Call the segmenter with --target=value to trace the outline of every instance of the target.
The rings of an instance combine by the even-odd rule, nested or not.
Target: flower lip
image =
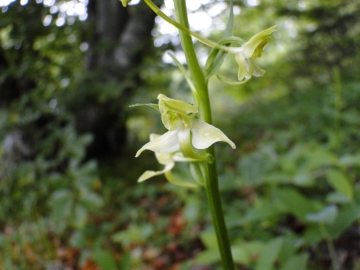
[[[150,178],[160,175],[165,174],[166,179],[170,182],[174,184],[191,188],[195,188],[199,186],[193,183],[185,182],[175,178],[171,173],[171,171],[175,165],[175,162],[192,162],[197,161],[190,158],[184,157],[182,153],[178,152],[170,153],[155,153],[156,158],[160,164],[164,165],[164,169],[159,171],[153,171],[147,170],[139,177],[138,182],[142,182]],[[150,142],[151,142],[162,136],[157,134],[150,134]]]

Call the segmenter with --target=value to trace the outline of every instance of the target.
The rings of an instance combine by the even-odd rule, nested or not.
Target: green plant
[[[228,25],[221,40],[217,44],[189,30],[189,25],[185,1],[174,1],[177,22],[166,16],[152,1],[146,0],[147,5],[158,15],[180,30],[180,38],[182,47],[186,57],[189,72],[172,56],[174,61],[182,72],[188,83],[194,99],[194,105],[178,100],[171,99],[161,94],[158,96],[159,104],[143,104],[159,111],[164,125],[169,131],[161,136],[157,135],[150,136],[150,142],[145,145],[137,152],[136,156],[147,149],[155,152],[159,162],[166,166],[162,172],[147,171],[139,178],[140,182],[157,175],[165,173],[166,178],[172,183],[188,187],[195,187],[189,183],[174,178],[170,171],[174,166],[176,161],[185,161],[190,163],[190,170],[193,177],[205,189],[216,234],[224,269],[234,269],[234,265],[225,223],[219,191],[215,151],[212,145],[216,142],[223,141],[235,148],[234,143],[220,130],[212,126],[212,118],[208,87],[208,79],[218,71],[227,54],[234,54],[239,67],[238,77],[239,82],[229,84],[244,84],[253,76],[262,76],[265,72],[255,64],[252,58],[260,57],[263,49],[268,42],[272,33],[277,30],[275,25],[259,33],[246,42],[239,38],[231,36],[233,25],[233,18],[232,5]],[[213,49],[208,58],[204,71],[199,64],[191,37],[195,38]],[[240,44],[240,47],[230,47],[232,43]],[[128,1],[123,1],[125,7]]]

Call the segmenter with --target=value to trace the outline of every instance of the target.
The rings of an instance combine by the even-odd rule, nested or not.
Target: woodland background
[[[173,50],[180,60],[181,54],[175,29],[168,28],[142,3],[124,8],[118,0],[22,0],[2,4],[0,16],[0,269],[221,269],[204,192],[172,186],[161,176],[138,185],[137,179],[144,170],[159,168],[150,150],[135,160],[134,154],[147,140],[150,132],[161,133],[164,129],[157,114],[150,109],[128,108],[130,104],[155,102],[158,94],[190,100],[189,90],[180,72],[164,55],[167,50]],[[292,1],[270,0],[235,0],[235,35],[246,39],[266,28],[276,24],[279,28],[258,63],[267,71],[264,76],[237,87],[225,85],[214,78],[210,81],[214,123],[238,145],[235,151],[222,144],[217,145],[221,191],[237,269],[271,270],[332,269],[360,270],[360,131],[360,52],[360,3],[355,0],[310,0]],[[192,3],[191,13],[211,18],[209,28],[195,29],[216,42],[221,36],[229,11],[227,1],[203,1]],[[220,71],[225,78],[236,78],[236,64],[229,57]],[[200,60],[204,62],[209,49],[196,42]],[[180,165],[176,172],[179,177],[188,177]]]

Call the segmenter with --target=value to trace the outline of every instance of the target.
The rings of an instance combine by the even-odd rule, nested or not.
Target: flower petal
[[[173,153],[169,154],[167,153],[155,153],[156,158],[160,164],[166,165],[171,163],[178,162],[195,162],[200,161],[195,159],[186,157],[180,152],[178,152],[174,154]]]
[[[174,161],[177,162],[195,162],[199,161],[199,160],[186,157],[181,153],[179,153],[181,152],[174,154],[171,156]]]
[[[234,143],[219,129],[203,121],[197,119],[193,119],[193,125],[191,130],[192,132],[192,144],[193,144],[195,148],[201,149],[205,149],[209,147],[216,142],[221,141],[228,143],[234,150],[236,147]]]
[[[205,179],[204,174],[205,176],[204,170],[201,170],[205,168],[201,167],[202,164],[200,163],[190,163],[190,171],[193,177],[197,183],[203,186],[205,186]]]
[[[170,171],[174,166],[175,164],[173,163],[171,164],[167,164],[163,170],[159,171],[146,171],[139,177],[138,182],[142,182],[148,179],[158,175],[165,174],[165,173]]]
[[[270,37],[270,36],[273,32],[277,30],[277,26],[276,25],[271,27],[260,32],[251,38],[247,43],[243,45],[244,49],[244,55],[246,58],[255,57],[260,57],[263,49],[269,41]]]
[[[175,131],[169,131],[151,141],[144,145],[141,149],[137,151],[135,157],[137,157],[145,150],[149,150],[153,151],[157,153],[171,153],[176,151],[180,149],[178,141],[178,135],[177,137],[178,130],[173,130]]]
[[[172,175],[170,171],[169,171],[165,173],[165,176],[168,181],[173,184],[185,187],[194,188],[200,187],[196,184],[191,183],[183,181],[182,181],[176,178]]]
[[[167,153],[156,153],[155,151],[155,156],[157,160],[160,164],[164,165],[172,163],[174,163],[174,161],[171,154]]]
[[[198,109],[194,106],[187,102],[181,100],[177,100],[169,98],[163,94],[159,94],[158,96],[159,104],[159,109],[161,114],[169,110],[175,112],[186,115],[190,113],[197,113]]]
[[[229,85],[233,85],[235,86],[244,84],[248,81],[250,80],[248,79],[247,79],[240,81],[233,82],[231,81],[227,81],[223,79],[223,78],[218,75],[216,75],[217,77],[220,81]]]
[[[261,68],[256,64],[254,62],[252,59],[248,59],[251,66],[252,71],[252,75],[258,77],[263,76],[265,74],[265,70],[264,70]]]
[[[239,66],[238,76],[238,80],[241,81],[245,78],[245,80],[246,80],[250,79],[252,75],[250,72],[250,64],[243,54],[243,52],[240,52],[235,55],[235,59]]]
[[[174,163],[173,155],[168,153],[156,153],[155,151],[155,156],[158,162],[163,165],[166,165],[170,163]],[[159,134],[152,133],[151,135],[150,133],[150,141],[154,141],[157,137],[158,138],[162,136]]]
[[[210,154],[206,153],[204,155],[200,155],[194,152],[194,150],[192,146],[191,141],[190,129],[182,129],[184,130],[179,130],[178,134],[178,138],[181,151],[184,155],[184,156],[200,161],[205,161],[211,163],[215,160],[214,159]]]

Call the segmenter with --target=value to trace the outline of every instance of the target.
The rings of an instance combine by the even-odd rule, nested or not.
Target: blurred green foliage
[[[146,153],[137,161],[133,157],[139,145],[147,139],[149,132],[159,132],[160,123],[150,109],[132,109],[128,122],[130,147],[116,156],[106,156],[97,160],[86,159],[86,147],[92,144],[92,134],[77,134],[74,121],[74,107],[83,103],[82,96],[94,95],[100,103],[115,96],[118,88],[109,82],[100,93],[89,82],[84,67],[84,55],[78,47],[86,40],[88,28],[82,21],[60,27],[53,24],[45,27],[40,23],[49,10],[31,0],[25,7],[16,2],[1,14],[0,27],[0,85],[13,90],[0,92],[0,151],[2,158],[0,165],[0,255],[0,269],[52,269],[57,264],[75,267],[89,263],[89,258],[103,269],[167,269],[174,265],[182,269],[190,269],[195,265],[210,265],[211,269],[220,269],[218,252],[203,192],[180,189],[169,184],[161,177],[138,185],[136,179],[144,169],[154,168],[153,153]],[[264,77],[254,79],[240,87],[225,86],[214,78],[210,81],[215,125],[221,128],[239,146],[235,152],[221,145],[217,148],[222,195],[235,261],[240,269],[270,270],[325,269],[359,269],[360,171],[360,122],[359,41],[360,24],[358,14],[360,7],[356,1],[284,1],[265,0],[261,1],[233,1],[241,11],[235,18],[235,35],[247,38],[271,25],[278,24],[278,30],[258,63],[267,71]],[[188,98],[186,83],[174,66],[159,62],[162,51],[175,45],[165,44],[137,70],[144,82],[133,98],[133,103],[153,102],[159,92],[176,98]],[[236,76],[236,63],[229,58],[220,72],[226,77]],[[73,266],[58,250],[77,250]],[[217,30],[210,38],[217,40],[222,35]],[[177,175],[187,177],[180,165]],[[219,15],[225,20],[228,12]]]

